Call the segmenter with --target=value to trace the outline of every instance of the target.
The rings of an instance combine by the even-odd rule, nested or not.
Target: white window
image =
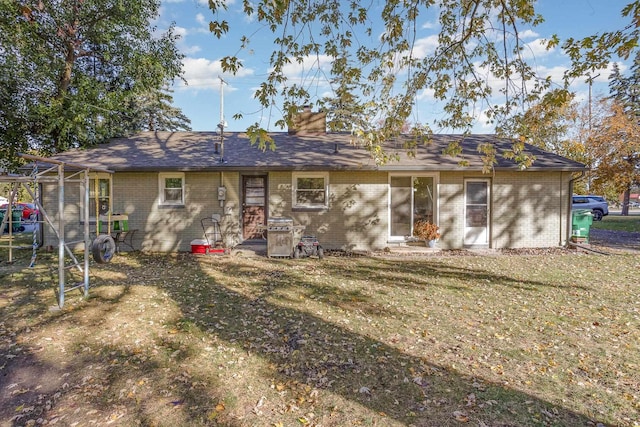
[[[174,205],[172,206],[184,205],[185,189],[185,180],[184,173],[159,173],[159,204],[162,205]]]
[[[329,178],[328,173],[293,173],[293,208],[323,208],[328,206],[328,198]]]
[[[97,215],[106,215],[111,209],[111,178],[110,174],[95,174],[90,176],[88,184],[89,186],[89,217],[90,221],[95,221]],[[84,221],[85,203],[85,190],[84,185],[80,185],[80,216],[82,221]]]

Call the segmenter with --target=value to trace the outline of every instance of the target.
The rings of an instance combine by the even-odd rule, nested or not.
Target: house
[[[401,142],[389,142],[385,149],[399,158],[378,166],[366,150],[354,143],[350,134],[334,134],[299,130],[271,134],[276,146],[276,151],[256,149],[245,133],[182,132],[148,132],[125,138],[119,138],[93,148],[60,153],[54,159],[113,171],[112,175],[92,174],[91,200],[98,200],[102,211],[128,215],[129,228],[138,230],[133,241],[135,248],[150,251],[188,251],[193,240],[203,238],[202,219],[214,217],[219,220],[225,245],[231,247],[247,240],[262,238],[262,226],[268,218],[288,217],[307,234],[316,235],[325,249],[370,251],[410,242],[414,220],[428,219],[438,224],[442,235],[438,245],[443,249],[547,247],[564,246],[570,235],[572,181],[584,165],[529,145],[525,149],[537,158],[533,165],[523,170],[514,161],[503,158],[500,153],[511,149],[511,141],[490,135],[433,135],[429,142],[416,148],[415,156],[409,155]],[[81,227],[83,199],[79,190],[65,191],[65,218],[78,218],[70,227]],[[491,174],[483,173],[479,145],[493,143],[498,151],[497,162]],[[457,141],[462,151],[455,157],[443,154],[443,149],[452,141]],[[45,205],[57,206],[56,191],[45,191]],[[94,187],[99,194],[94,198]]]

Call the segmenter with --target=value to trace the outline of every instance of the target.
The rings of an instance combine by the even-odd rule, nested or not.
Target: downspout
[[[572,227],[571,228],[572,222],[572,201],[574,182],[581,179],[585,177],[585,172],[583,169],[580,173],[580,175],[574,178],[570,179],[569,184],[570,196],[568,201],[567,222],[566,238],[565,242],[565,246],[568,246],[571,237]]]
[[[220,171],[220,187],[224,187],[224,172],[222,171]],[[224,200],[219,200],[219,204],[222,209],[223,207],[223,211],[222,214],[224,214]]]

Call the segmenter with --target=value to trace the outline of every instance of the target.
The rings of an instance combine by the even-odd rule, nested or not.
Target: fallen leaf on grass
[[[467,396],[467,402],[466,406],[469,407],[471,407],[476,406],[477,402],[476,397],[474,393],[472,393]]]
[[[465,423],[469,421],[469,419],[466,413],[462,411],[454,411],[453,414],[454,418],[458,421],[461,422],[465,422]]]

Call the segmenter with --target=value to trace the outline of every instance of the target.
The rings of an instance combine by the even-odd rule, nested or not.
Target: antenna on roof
[[[227,84],[224,79],[220,76],[218,76],[220,83],[220,121],[217,126],[220,131],[220,149],[221,149],[219,162],[224,163],[224,137],[223,135],[224,131],[224,127],[228,125],[224,119],[224,85]]]

